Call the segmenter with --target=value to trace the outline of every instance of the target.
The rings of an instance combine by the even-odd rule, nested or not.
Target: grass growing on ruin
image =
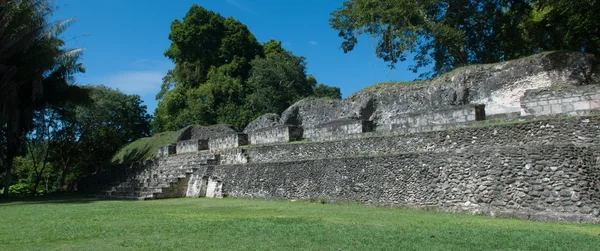
[[[55,250],[111,250],[124,249],[147,250],[307,250],[596,250],[600,245],[600,226],[587,224],[563,224],[535,222],[436,212],[386,208],[372,208],[360,205],[340,205],[313,203],[232,199],[178,199],[147,201],[101,201],[82,199],[56,200],[38,201],[0,202],[0,210],[3,214],[0,220],[0,250],[28,250],[32,249]]]
[[[150,137],[141,138],[125,146],[116,153],[113,157],[111,162],[114,164],[129,163],[136,162],[134,161],[148,160],[156,156],[159,148],[173,143],[176,143],[177,139],[184,129],[176,131],[170,131],[156,134]]]

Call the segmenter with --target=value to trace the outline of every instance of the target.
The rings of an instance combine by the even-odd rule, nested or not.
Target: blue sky
[[[396,64],[396,70],[390,70],[383,61],[374,55],[375,41],[370,37],[364,37],[354,51],[345,55],[339,47],[342,41],[330,27],[328,21],[331,12],[342,6],[343,0],[170,0],[56,0],[55,4],[58,8],[54,15],[55,19],[75,18],[76,20],[63,35],[68,47],[85,49],[82,61],[86,68],[86,73],[77,76],[77,83],[84,85],[94,85],[101,84],[116,88],[128,94],[139,94],[152,115],[157,102],[154,98],[160,88],[163,75],[174,66],[163,54],[170,44],[168,38],[170,25],[173,20],[182,18],[193,4],[197,4],[227,17],[231,16],[245,24],[261,43],[273,39],[282,41],[285,48],[300,56],[307,57],[307,73],[316,77],[319,83],[340,87],[344,98],[367,86],[384,81],[404,81],[416,79],[416,74],[406,70],[411,61]]]

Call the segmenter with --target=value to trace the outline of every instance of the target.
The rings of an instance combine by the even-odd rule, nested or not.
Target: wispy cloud
[[[312,40],[308,42],[309,44],[314,45],[318,45],[318,42],[314,41],[313,42]]]
[[[131,71],[121,72],[111,76],[107,77],[103,82],[106,86],[113,88],[118,89],[124,93],[129,94],[137,94],[141,96],[158,93],[162,84],[162,78],[166,75],[166,71],[158,71]]]
[[[129,63],[128,69],[123,71],[113,73],[100,79],[97,83],[105,85],[112,88],[118,89],[127,94],[137,94],[141,96],[148,95],[155,95],[160,90],[162,83],[162,79],[166,74],[168,70],[173,68],[173,64],[167,60],[143,59],[139,59]]]
[[[224,1],[231,5],[245,12],[252,13],[250,14],[256,15],[260,15],[253,10],[244,5],[240,2],[237,0],[226,0]]]

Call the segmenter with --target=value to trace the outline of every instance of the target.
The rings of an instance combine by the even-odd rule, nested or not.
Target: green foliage
[[[225,18],[217,14],[194,4],[182,20],[177,20],[172,23],[169,38],[172,42],[170,47],[164,54],[176,64],[174,70],[168,72],[164,78],[161,90],[156,96],[159,101],[152,124],[153,133],[176,130],[192,124],[203,125],[226,124],[240,132],[248,123],[264,113],[271,112],[280,113],[290,105],[303,98],[315,95],[316,78],[307,76],[305,58],[296,56],[283,48],[280,41],[270,40],[260,45],[245,25],[232,18]],[[321,85],[317,90],[322,97],[337,97],[336,89]]]
[[[281,113],[292,104],[303,98],[310,96],[313,92],[314,82],[308,80],[305,70],[305,58],[292,55],[292,53],[285,51],[282,53],[272,53],[265,58],[256,58],[251,63],[252,68],[248,82],[251,95],[248,95],[247,103],[251,111],[259,115],[267,113]]]
[[[196,87],[204,83],[207,78],[207,74],[213,66],[216,67],[232,62],[235,57],[248,58],[254,58],[255,55],[260,55],[260,45],[249,31],[246,26],[232,18],[224,18],[220,14],[209,11],[195,4],[189,10],[182,21],[176,19],[171,25],[171,32],[168,37],[172,42],[170,48],[165,51],[165,56],[172,60],[176,65],[173,73],[178,84],[186,88]]]
[[[415,65],[408,67],[415,72],[433,64],[432,71],[420,74],[421,78],[436,77],[455,68],[467,65],[500,62],[538,53],[545,50],[566,50],[585,51],[598,54],[600,19],[597,14],[600,8],[596,1],[567,1],[553,0],[539,1],[519,0],[503,1],[497,0],[459,1],[453,0],[449,1],[369,0],[351,0],[343,3],[343,6],[331,14],[330,24],[344,40],[341,47],[345,53],[353,50],[358,41],[358,37],[363,34],[370,34],[377,40],[376,55],[393,67],[398,62],[405,61],[408,55],[413,54]]]
[[[77,171],[81,173],[86,173],[93,172],[102,168],[109,162],[114,154],[124,145],[132,142],[140,138],[150,136],[150,124],[151,116],[147,114],[146,109],[138,95],[128,95],[116,90],[103,86],[90,87],[93,104],[88,106],[81,106],[76,109],[76,120],[81,130],[79,135],[78,141],[71,142],[74,152],[64,152],[65,155],[70,156],[76,152],[77,154],[77,165],[74,163],[70,166],[78,166],[77,170],[65,170],[68,171]],[[65,163],[65,168],[68,168],[67,163]]]
[[[319,84],[313,88],[314,96],[321,98],[336,99],[340,99],[342,98],[341,91],[339,87],[333,87],[327,86],[323,84]]]
[[[27,154],[15,160],[15,180],[21,183],[31,184],[31,191],[40,189],[39,184],[47,193],[59,190],[65,191],[69,189],[69,185],[81,175],[90,173],[102,169],[110,160],[120,147],[137,139],[149,135],[150,126],[149,122],[150,118],[138,95],[127,95],[104,86],[86,86],[85,90],[89,93],[93,102],[85,105],[68,105],[61,107],[48,108],[36,113],[34,123],[36,128],[25,138]]]
[[[361,205],[345,205],[298,202],[233,199],[171,199],[147,201],[104,201],[85,198],[71,198],[57,197],[48,200],[42,197],[21,201],[12,200],[0,203],[3,214],[0,220],[2,226],[19,226],[0,228],[0,250],[89,250],[119,250],[123,249],[140,250],[269,250],[273,249],[282,250],[597,250],[600,245],[600,226],[592,224],[569,224],[495,218],[485,216],[392,208],[380,208]]]
[[[50,22],[53,10],[50,2],[43,0],[24,0],[22,1],[0,1],[0,19],[2,23],[0,27],[0,99],[0,138],[2,145],[0,149],[0,161],[6,170],[5,181],[5,193],[12,183],[11,178],[11,168],[14,157],[20,154],[23,149],[21,140],[34,126],[33,122],[35,112],[50,107],[54,108],[63,106],[73,103],[84,103],[89,101],[87,92],[72,83],[72,74],[84,72],[83,66],[77,62],[82,50],[64,48],[65,42],[58,37],[74,19],[70,19]]]
[[[22,196],[20,197],[32,195],[31,194],[32,190],[34,186],[32,183],[16,183],[18,184],[11,185],[9,189],[9,194],[13,195],[14,196]],[[44,194],[44,190],[40,188],[39,187],[36,191],[36,195],[40,195]]]
[[[138,161],[149,160],[156,157],[159,148],[165,146],[175,143],[183,131],[185,129],[180,129],[182,130],[165,132],[155,134],[151,137],[147,137],[141,138],[128,144],[123,147],[113,156],[111,160],[111,164],[117,164],[132,163]]]

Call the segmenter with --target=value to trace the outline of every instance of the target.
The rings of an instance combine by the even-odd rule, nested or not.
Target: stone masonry
[[[303,100],[292,106],[281,115],[268,114],[257,119],[242,134],[220,126],[211,128],[187,127],[177,144],[159,148],[156,159],[124,166],[117,166],[80,182],[79,189],[109,198],[238,197],[301,200],[348,200],[377,205],[424,208],[536,220],[600,223],[600,122],[599,87],[588,82],[597,78],[595,60],[587,56],[551,53],[506,63],[465,69],[418,86],[400,88],[384,86],[368,95],[366,91],[342,100]],[[437,84],[450,80],[449,89]]]

